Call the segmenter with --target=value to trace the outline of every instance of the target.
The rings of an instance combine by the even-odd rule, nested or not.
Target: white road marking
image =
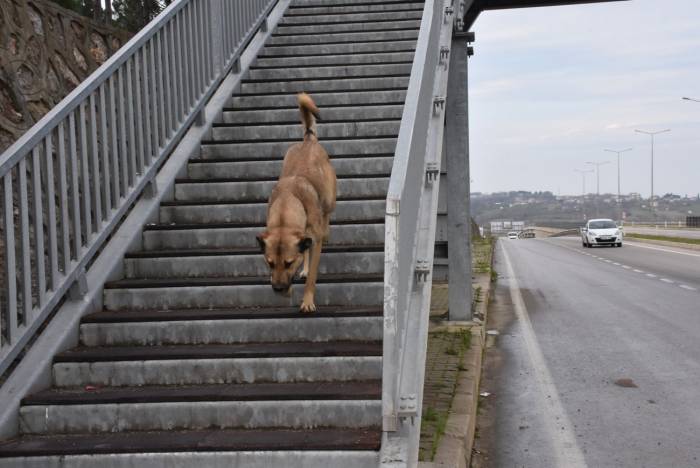
[[[649,277],[654,278],[658,277],[657,276],[653,274],[649,273],[645,274]]]
[[[644,271],[637,269],[632,270],[637,273],[644,273]]]
[[[622,265],[621,264],[622,268],[627,269],[629,269],[632,268],[626,265]]]
[[[611,262],[613,261],[609,260],[605,259],[607,260],[603,260],[608,263],[613,263]]]
[[[671,280],[666,278],[660,278],[660,281],[666,282],[667,283],[672,284],[675,282]]]
[[[523,337],[535,378],[539,387],[539,395],[543,397],[541,402],[545,413],[543,420],[552,442],[553,453],[557,460],[555,466],[571,468],[587,468],[583,454],[577,443],[572,424],[560,401],[558,392],[547,366],[536,336],[509,257],[503,244],[500,243],[510,283],[509,288],[515,311],[523,330]]]
[[[680,284],[679,287],[680,287],[687,290],[693,291],[697,291],[697,289],[693,287],[684,284]]]
[[[621,264],[617,262],[613,262],[613,265],[620,266]]]
[[[675,250],[667,249],[645,245],[634,243],[627,243],[627,245],[635,247],[661,251],[666,252],[689,256],[698,257],[700,257],[700,254],[698,254],[687,252],[683,252]]]

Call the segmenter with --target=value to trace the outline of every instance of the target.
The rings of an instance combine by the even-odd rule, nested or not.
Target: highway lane
[[[700,257],[627,245],[621,249],[583,249],[578,238],[499,240],[495,267],[499,275],[488,326],[500,331],[494,346],[488,349],[482,390],[493,394],[482,400],[484,410],[479,420],[478,459],[481,467],[700,467],[700,307]],[[682,288],[682,284],[699,290]]]

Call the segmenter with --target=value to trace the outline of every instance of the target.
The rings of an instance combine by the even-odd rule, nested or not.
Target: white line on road
[[[632,270],[637,273],[644,273],[644,271],[642,270],[636,269]]]
[[[658,277],[654,274],[648,273],[646,275],[649,277],[654,278]]]
[[[679,287],[680,287],[687,290],[693,291],[697,291],[697,289],[693,287],[684,284],[680,284]]]
[[[621,264],[622,268],[626,269],[630,269],[631,267],[626,265],[622,265]]]
[[[500,243],[509,279],[509,288],[516,315],[522,326],[525,344],[536,381],[540,388],[539,395],[543,396],[543,408],[546,414],[543,420],[549,433],[552,442],[554,454],[558,462],[554,466],[573,468],[587,468],[583,454],[577,443],[572,424],[560,401],[558,392],[547,366],[536,336],[509,257],[503,244]]]
[[[671,284],[675,282],[671,280],[666,278],[660,278],[660,282],[661,281]]]
[[[621,264],[617,262],[613,262],[613,265],[620,266]]]

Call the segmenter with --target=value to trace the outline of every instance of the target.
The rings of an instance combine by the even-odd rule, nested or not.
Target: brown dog
[[[336,203],[336,175],[327,153],[317,140],[316,120],[319,116],[319,111],[312,99],[305,93],[299,93],[298,100],[304,131],[303,142],[291,145],[284,158],[281,175],[269,199],[267,217],[267,230],[256,236],[271,271],[271,286],[277,292],[285,293],[289,292],[294,275],[303,261],[302,277],[306,277],[303,300],[300,308],[302,312],[312,312],[316,310],[314,299],[322,243],[329,235],[329,220]]]

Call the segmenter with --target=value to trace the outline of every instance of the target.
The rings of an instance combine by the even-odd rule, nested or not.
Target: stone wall
[[[56,5],[47,0],[0,0],[0,154],[7,148],[92,72],[129,39],[130,33],[101,24]]]

